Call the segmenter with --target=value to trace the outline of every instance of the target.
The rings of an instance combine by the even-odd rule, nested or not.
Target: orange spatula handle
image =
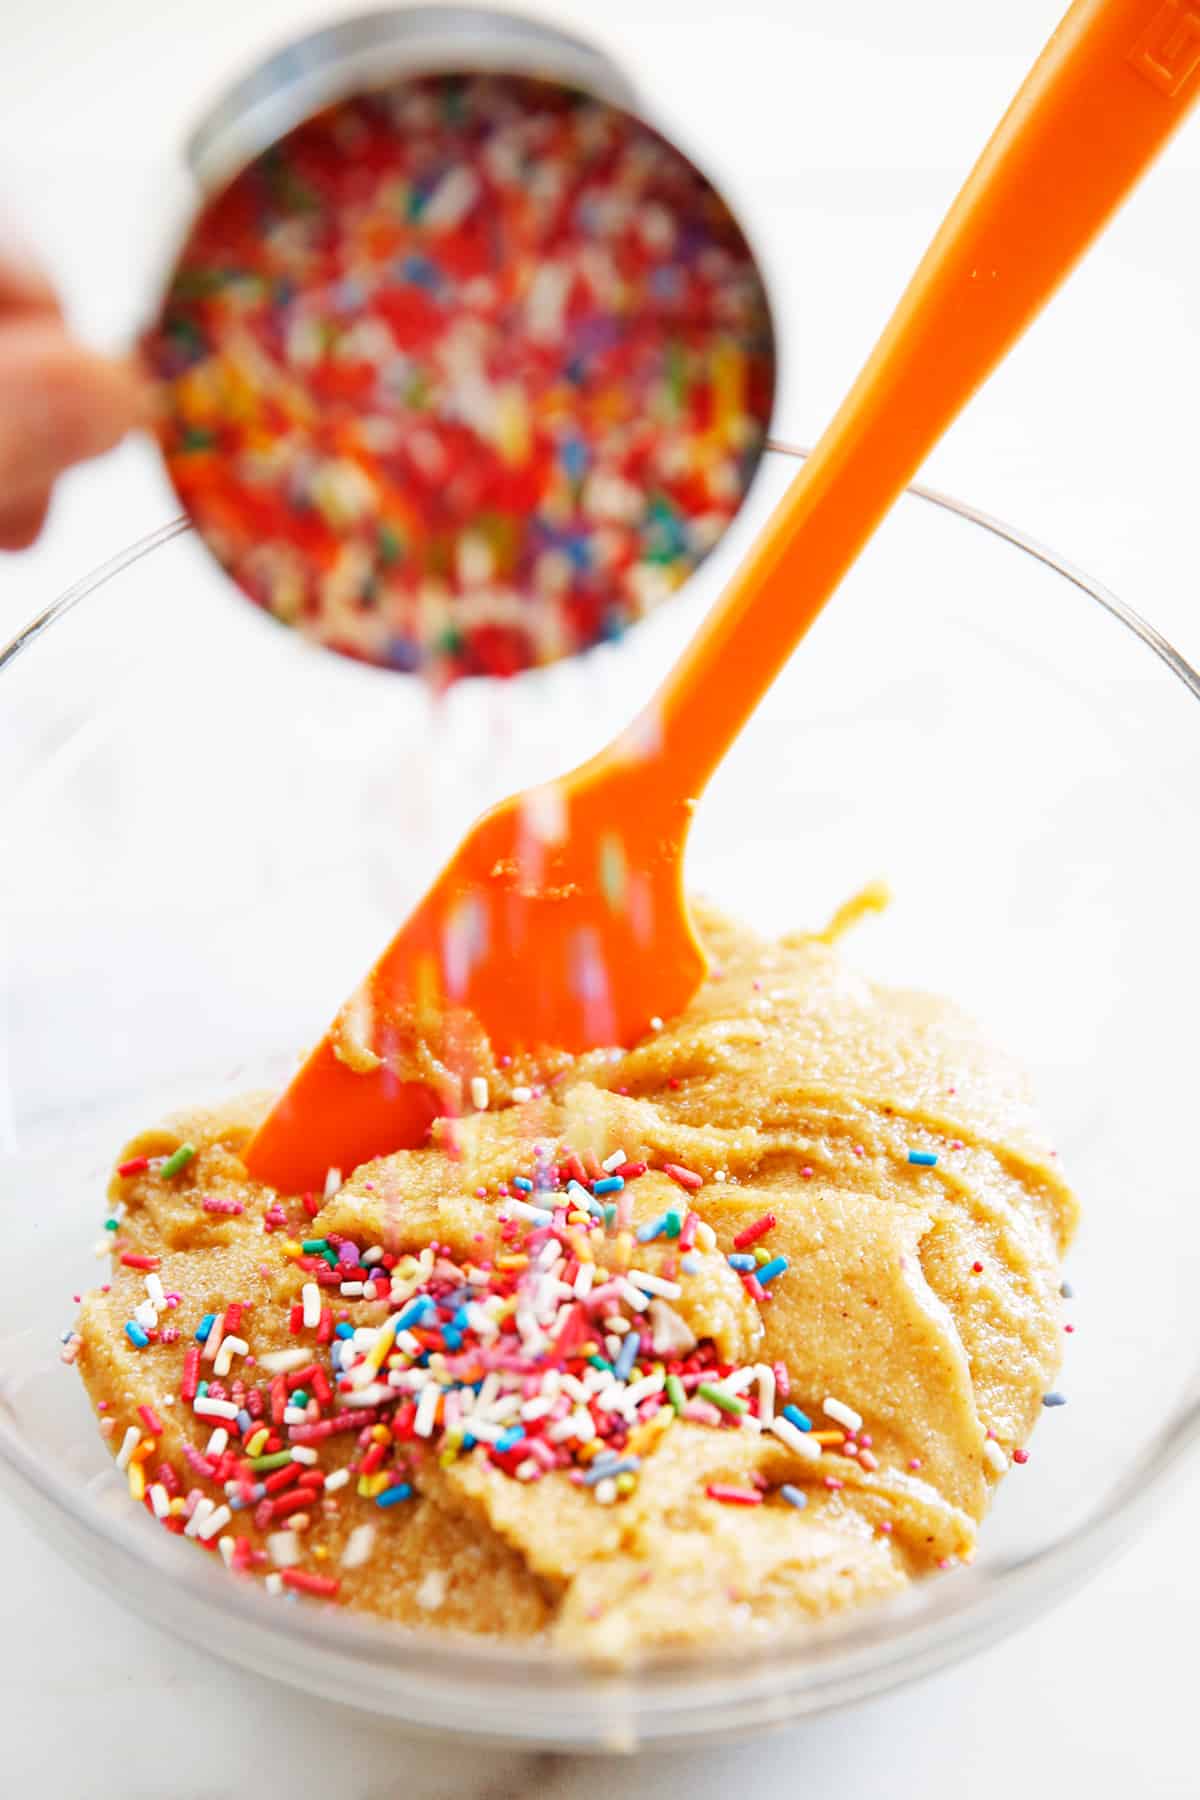
[[[1049,298],[1180,121],[1200,90],[1200,0],[1076,0],[1025,82],[950,211],[858,380],[743,565],[651,706],[665,751],[661,778],[696,795],[881,518],[960,410]],[[1179,227],[1194,234],[1200,213],[1194,208]]]

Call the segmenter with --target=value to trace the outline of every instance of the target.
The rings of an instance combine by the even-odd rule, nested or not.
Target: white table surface
[[[6,1578],[0,1593],[0,1692],[4,1693],[4,1792],[106,1800],[224,1800],[252,1791],[356,1800],[540,1797],[787,1795],[799,1790],[979,1800],[1011,1794],[1194,1795],[1200,1790],[1192,1711],[1193,1607],[1200,1599],[1200,1543],[1190,1527],[1200,1500],[1200,1469],[1186,1471],[1137,1545],[1074,1598],[997,1649],[918,1688],[739,1748],[605,1764],[404,1741],[394,1730],[224,1668],[143,1625],[65,1570],[14,1508],[0,1499]],[[599,20],[581,0],[566,0],[547,10],[610,45],[742,202],[775,275],[788,356],[778,428],[810,442],[856,367],[969,161],[1059,12],[1058,0],[963,6],[960,0],[864,0],[839,8],[807,0],[754,0],[701,17],[692,0],[609,0]],[[1088,567],[1200,660],[1200,602],[1196,526],[1200,508],[1200,119],[1177,142],[1084,269],[930,461],[927,479],[1018,523]],[[246,0],[0,0],[0,209],[17,218],[61,283],[80,328],[118,345],[140,317],[182,184],[172,153],[197,110],[261,48],[346,6]],[[173,510],[153,457],[136,445],[65,483],[43,542],[24,556],[0,561],[0,637],[90,565]]]

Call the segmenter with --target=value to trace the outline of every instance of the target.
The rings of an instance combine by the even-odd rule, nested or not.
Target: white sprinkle
[[[371,1267],[379,1263],[382,1259],[385,1253],[381,1246],[373,1246],[362,1254],[360,1261],[363,1266]]]
[[[155,1515],[160,1520],[166,1517],[169,1511],[169,1498],[166,1488],[160,1483],[153,1483],[149,1490],[152,1507]]]
[[[701,1221],[697,1227],[695,1240],[698,1248],[705,1252],[710,1252],[716,1247],[716,1236],[712,1227],[706,1221]]]
[[[431,1436],[435,1423],[438,1400],[440,1390],[435,1383],[429,1382],[422,1391],[413,1425],[414,1434],[427,1439]]]
[[[218,1425],[212,1432],[206,1446],[205,1455],[212,1458],[219,1458],[228,1446],[229,1434],[226,1428]]]
[[[826,1397],[823,1402],[823,1413],[854,1434],[861,1430],[863,1423],[862,1416],[847,1405],[836,1398]]]
[[[283,1584],[281,1575],[277,1572],[271,1572],[264,1578],[264,1587],[267,1593],[274,1597],[281,1595],[283,1591]]]
[[[530,1087],[523,1085],[513,1086],[512,1093],[512,1099],[515,1104],[523,1104],[529,1101],[532,1097],[532,1091]]]
[[[341,1283],[339,1289],[340,1294],[345,1297],[360,1297],[365,1289],[362,1280],[348,1280]]]
[[[324,1485],[324,1492],[334,1492],[348,1484],[350,1478],[348,1469],[344,1467],[333,1471],[326,1475]]]
[[[594,1263],[581,1263],[573,1285],[573,1290],[576,1297],[584,1300],[591,1292],[593,1285],[596,1271]]]
[[[653,1348],[657,1355],[687,1355],[696,1346],[697,1340],[691,1328],[681,1316],[662,1299],[656,1298],[651,1301],[648,1316],[651,1327]]]
[[[532,1422],[545,1416],[552,1410],[555,1403],[551,1397],[544,1395],[537,1395],[522,1406],[520,1410],[521,1419],[525,1422]]]
[[[148,1299],[139,1303],[133,1310],[133,1318],[143,1329],[148,1331],[156,1328],[158,1323],[158,1312],[153,1303]]]
[[[223,1504],[208,1515],[198,1530],[197,1537],[203,1541],[207,1541],[213,1537],[227,1525],[232,1520],[232,1512],[229,1506]]]
[[[116,1468],[123,1471],[127,1468],[131,1455],[143,1435],[137,1426],[129,1426],[125,1433],[119,1450],[115,1459]]]
[[[611,1173],[628,1160],[623,1149],[618,1149],[605,1159],[601,1165],[606,1173]]]
[[[190,1538],[195,1538],[200,1532],[205,1522],[216,1510],[214,1502],[206,1497],[201,1497],[197,1502],[184,1530],[184,1535]]]
[[[145,1282],[146,1291],[150,1301],[159,1310],[165,1310],[166,1304],[166,1298],[160,1277],[157,1272],[152,1271],[146,1275]]]
[[[681,1298],[683,1288],[676,1282],[664,1279],[646,1271],[631,1268],[627,1279],[637,1288],[643,1292],[669,1300]]]
[[[661,1017],[657,1016],[653,1016],[649,1022],[651,1031],[660,1032],[663,1030],[663,1021]]]
[[[342,1174],[340,1169],[331,1167],[327,1171],[324,1187],[324,1196],[326,1200],[333,1198],[341,1188],[342,1182]]]
[[[425,1610],[436,1610],[444,1604],[447,1588],[447,1578],[443,1570],[431,1569],[426,1572],[416,1590],[415,1595],[416,1604]]]
[[[621,1399],[621,1409],[626,1412],[632,1412],[646,1399],[663,1390],[665,1383],[665,1377],[661,1368],[628,1387]]]
[[[517,1480],[524,1482],[531,1482],[539,1478],[542,1472],[540,1466],[533,1457],[527,1457],[517,1466],[514,1472]]]
[[[232,1567],[236,1547],[234,1537],[225,1534],[218,1541],[218,1547],[224,1564],[227,1569]]]
[[[778,1415],[765,1426],[788,1448],[798,1455],[810,1461],[818,1461],[821,1455],[821,1445],[813,1440],[812,1436],[801,1431],[781,1415]]]
[[[198,1396],[193,1404],[193,1410],[197,1416],[233,1420],[237,1418],[238,1407],[230,1402],[211,1399],[206,1396]]]
[[[596,1502],[602,1505],[611,1505],[615,1503],[619,1492],[614,1478],[606,1478],[598,1481],[593,1490],[593,1496]]]
[[[357,1526],[352,1530],[343,1549],[340,1560],[342,1567],[348,1569],[358,1568],[365,1564],[372,1554],[376,1535],[376,1527],[369,1522]]]
[[[308,1364],[311,1360],[311,1353],[303,1347],[285,1349],[261,1355],[258,1359],[259,1365],[272,1374],[283,1373]]]
[[[775,1417],[776,1381],[774,1371],[769,1365],[761,1364],[755,1366],[755,1374],[757,1382],[758,1416],[765,1425]]]
[[[247,1342],[234,1336],[227,1336],[222,1342],[213,1365],[215,1375],[221,1377],[229,1374],[232,1367],[232,1359],[235,1354],[244,1355],[248,1349]]]
[[[302,1323],[306,1329],[314,1329],[320,1324],[321,1304],[320,1291],[316,1283],[306,1282],[302,1287],[302,1302],[303,1306]]]
[[[308,1423],[308,1413],[306,1408],[289,1405],[283,1409],[283,1423],[290,1426]]]
[[[992,1438],[985,1438],[983,1449],[984,1459],[995,1473],[1002,1474],[1007,1472],[1009,1465],[1008,1458],[998,1442]]]
[[[648,1296],[635,1287],[632,1282],[624,1277],[618,1277],[616,1285],[623,1299],[637,1312],[643,1312],[647,1310],[650,1304]]]
[[[477,1111],[487,1111],[489,1103],[489,1089],[487,1079],[481,1075],[477,1075],[471,1079],[470,1087],[472,1103]]]
[[[505,1202],[507,1214],[537,1224],[543,1224],[551,1221],[553,1217],[552,1211],[521,1200],[511,1199]]]
[[[299,1537],[295,1531],[288,1529],[269,1533],[266,1539],[267,1551],[273,1563],[279,1568],[291,1566],[299,1559],[301,1552]]]
[[[318,1462],[318,1453],[316,1449],[310,1446],[294,1445],[291,1450],[291,1458],[294,1463],[301,1464],[312,1467]]]

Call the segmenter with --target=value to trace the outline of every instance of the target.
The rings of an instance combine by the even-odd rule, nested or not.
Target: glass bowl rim
[[[1085,1520],[1027,1554],[918,1585],[919,1603],[878,1605],[739,1648],[736,1677],[714,1650],[652,1652],[614,1668],[595,1667],[544,1645],[513,1645],[397,1625],[328,1608],[281,1604],[166,1542],[159,1546],[132,1515],[108,1517],[86,1498],[87,1489],[54,1476],[0,1412],[0,1479],[15,1498],[50,1503],[94,1579],[179,1634],[235,1662],[262,1670],[265,1661],[242,1644],[218,1641],[233,1623],[272,1648],[270,1673],[296,1687],[317,1687],[303,1658],[334,1655],[359,1678],[374,1672],[377,1691],[343,1694],[348,1703],[417,1727],[496,1742],[558,1745],[576,1750],[678,1745],[704,1737],[737,1735],[842,1705],[906,1683],[993,1643],[1077,1587],[1131,1535],[1200,1436],[1199,1395],[1184,1400],[1104,1501]],[[1200,672],[1144,617],[1083,569],[1018,528],[938,489],[912,483],[909,495],[977,527],[1058,575],[1118,621],[1199,701]],[[137,562],[193,528],[182,514],[131,543],[67,588],[0,648],[0,673],[81,603]],[[159,1578],[193,1613],[144,1599],[119,1579],[122,1572]],[[485,1719],[471,1719],[466,1682],[493,1682],[495,1699]],[[807,450],[771,436],[765,453],[802,460]],[[548,1700],[575,1703],[570,1718],[544,1719]],[[493,1717],[499,1702],[514,1706],[513,1719]],[[439,1717],[422,1709],[440,1700]]]

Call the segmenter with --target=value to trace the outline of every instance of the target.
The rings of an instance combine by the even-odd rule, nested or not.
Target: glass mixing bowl
[[[1028,1464],[1003,1483],[975,1563],[857,1616],[736,1653],[655,1657],[623,1673],[599,1674],[549,1653],[418,1634],[262,1594],[156,1528],[115,1479],[77,1378],[56,1356],[74,1290],[100,1276],[93,1256],[108,1169],[125,1136],[174,1107],[279,1079],[326,1022],[468,820],[490,798],[581,758],[630,715],[711,598],[793,466],[770,456],[743,517],[691,587],[619,645],[504,685],[464,683],[439,704],[410,681],[309,649],[225,588],[181,522],[154,533],[63,595],[0,659],[0,873],[5,941],[0,1042],[0,1166],[7,1244],[0,1360],[0,1469],[23,1509],[89,1576],[176,1634],[296,1686],[426,1728],[577,1749],[673,1743],[763,1726],[867,1695],[961,1656],[1026,1620],[1094,1568],[1155,1502],[1165,1475],[1200,1429],[1194,1284],[1200,1225],[1190,1127],[1200,977],[1193,946],[1192,835],[1200,801],[1200,679],[1154,632],[1104,590],[1019,534],[942,498],[905,496],[755,718],[699,809],[690,856],[692,886],[767,930],[819,924],[865,879],[887,877],[895,905],[851,939],[847,955],[873,975],[951,993],[1028,1064],[1085,1214],[1069,1272],[1079,1295],[1062,1383],[1071,1403],[1042,1422]]]

